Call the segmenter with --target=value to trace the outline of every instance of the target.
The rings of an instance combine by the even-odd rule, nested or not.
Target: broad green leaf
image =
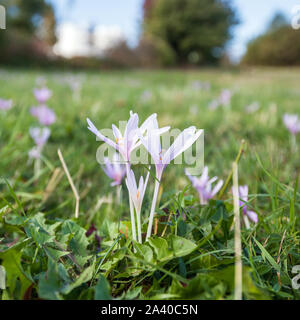
[[[172,247],[174,251],[174,256],[179,257],[185,256],[189,254],[194,251],[197,247],[197,245],[193,242],[189,240],[179,236],[171,235],[168,240],[171,242]]]
[[[97,300],[111,300],[112,298],[110,294],[110,286],[108,282],[104,276],[100,274],[99,279],[95,287],[95,295],[94,299]]]

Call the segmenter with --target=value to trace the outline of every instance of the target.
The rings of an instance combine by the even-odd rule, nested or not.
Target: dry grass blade
[[[44,192],[44,193],[43,197],[42,202],[46,202],[47,200],[51,195],[55,189],[61,179],[63,175],[61,168],[56,168],[53,173]]]
[[[76,200],[75,213],[75,218],[78,218],[79,214],[79,206],[80,198],[76,188],[74,184],[71,176],[65,162],[62,154],[59,148],[58,151],[58,155],[61,162],[64,170],[67,176],[68,180],[70,184]]]

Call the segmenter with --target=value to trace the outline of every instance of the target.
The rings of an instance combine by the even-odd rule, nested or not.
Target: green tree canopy
[[[144,11],[144,36],[149,35],[159,40],[163,40],[169,46],[168,55],[172,49],[176,63],[195,63],[199,64],[216,62],[220,57],[226,43],[231,37],[231,28],[238,22],[234,11],[231,6],[229,1],[213,0],[145,0]]]
[[[277,13],[272,20],[264,34],[259,36],[253,40],[249,42],[246,53],[242,60],[242,64],[251,65],[268,65],[272,66],[281,65],[281,66],[288,65],[300,65],[300,31],[292,29],[283,15]]]

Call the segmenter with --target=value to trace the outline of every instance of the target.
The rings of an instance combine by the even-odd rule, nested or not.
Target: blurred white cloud
[[[110,26],[106,25],[98,25],[93,27],[92,30],[88,27],[83,25],[78,25],[74,23],[62,23],[57,30],[57,36],[58,40],[54,48],[55,53],[64,57],[69,58],[76,56],[103,56],[104,52],[115,45],[119,42],[126,39],[120,26],[114,25]]]

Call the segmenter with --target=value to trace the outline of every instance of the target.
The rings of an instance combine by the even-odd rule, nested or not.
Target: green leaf
[[[112,298],[110,294],[110,286],[108,282],[104,276],[100,274],[99,279],[95,287],[95,295],[94,299],[97,300],[111,300]]]
[[[156,255],[157,260],[162,261],[166,261],[172,259],[173,255],[173,252],[169,248],[168,242],[163,238],[159,238],[157,237],[155,238],[149,238],[148,241],[149,243],[152,247],[153,248]]]
[[[83,271],[78,278],[74,282],[63,288],[62,288],[61,292],[64,294],[68,294],[69,293],[74,289],[91,280],[92,279],[95,267],[95,259],[94,261],[91,266],[90,266]]]
[[[67,272],[62,264],[58,262],[58,264],[51,259],[48,259],[48,270],[41,275],[39,280],[38,287],[38,293],[40,298],[52,300],[61,300],[63,299],[61,294],[62,288],[69,284],[70,282]]]
[[[134,246],[137,250],[136,255],[140,258],[144,259],[148,262],[154,262],[153,253],[152,249],[147,245],[145,244],[141,244],[137,242],[134,241]]]
[[[197,247],[197,245],[193,242],[185,238],[174,235],[170,235],[169,239],[171,242],[172,247],[174,251],[174,255],[177,257],[182,257],[187,255],[193,252]]]
[[[21,262],[22,250],[11,249],[0,253],[0,258],[2,261],[2,265],[6,271],[6,287],[8,287],[9,295],[10,293],[11,298],[22,299],[27,288],[34,282],[29,274],[24,271],[22,267]]]

